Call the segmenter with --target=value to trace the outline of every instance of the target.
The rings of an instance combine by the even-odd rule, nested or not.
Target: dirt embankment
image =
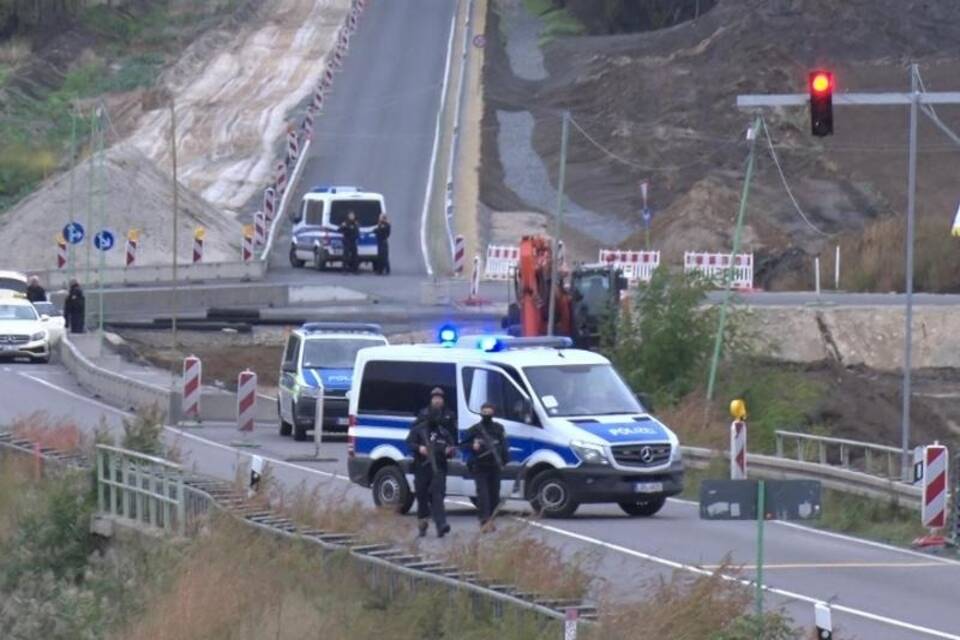
[[[638,183],[648,179],[654,218],[651,238],[668,264],[677,264],[684,250],[729,250],[748,150],[743,135],[752,116],[735,108],[737,94],[804,92],[807,70],[823,65],[835,71],[840,91],[904,90],[909,86],[906,64],[918,61],[928,90],[954,89],[960,66],[952,52],[960,35],[960,4],[947,0],[928,2],[893,0],[801,0],[790,2],[723,0],[698,20],[662,30],[615,36],[558,39],[544,47],[548,79],[523,82],[512,76],[505,55],[498,55],[495,41],[488,52],[484,89],[492,109],[531,110],[536,120],[534,144],[555,183],[559,160],[560,112],[569,109],[580,128],[571,129],[567,189],[574,202],[616,220],[636,219],[641,205]],[[747,212],[744,249],[758,253],[759,278],[765,286],[764,276],[784,255],[813,254],[832,247],[840,233],[858,234],[874,221],[905,210],[907,115],[905,109],[835,108],[835,136],[824,139],[811,138],[807,113],[800,109],[767,110],[765,115],[785,176],[810,224],[802,219],[789,200],[764,138],[758,146],[758,163]],[[942,218],[945,234],[956,205],[955,149],[930,123],[921,123],[918,216]],[[494,147],[484,144],[484,200],[494,208],[521,209],[511,194],[504,194]],[[956,127],[959,111],[943,108],[940,116]],[[770,279],[787,280],[803,259]],[[643,235],[626,238],[623,246],[642,247]]]

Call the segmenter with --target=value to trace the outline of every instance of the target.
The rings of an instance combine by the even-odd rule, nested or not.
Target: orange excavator
[[[619,307],[621,293],[626,287],[626,282],[619,269],[608,265],[579,265],[568,274],[559,272],[555,286],[551,281],[552,252],[550,239],[542,236],[525,236],[521,240],[517,270],[514,279],[515,301],[508,305],[508,315],[502,323],[510,334],[527,337],[549,335],[549,302],[551,287],[555,287],[555,315],[553,335],[571,337],[579,348],[593,348],[599,345],[604,324]]]

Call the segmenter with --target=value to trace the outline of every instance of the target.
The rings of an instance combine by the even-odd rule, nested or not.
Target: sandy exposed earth
[[[270,0],[248,3],[235,19],[206,33],[186,48],[177,63],[163,73],[161,81],[174,94],[177,104],[180,195],[182,204],[179,252],[187,257],[194,227],[206,227],[205,261],[238,259],[241,233],[238,218],[250,214],[245,209],[272,177],[273,166],[282,152],[283,138],[299,104],[310,96],[323,70],[322,60],[334,43],[335,35],[349,8],[349,0]],[[169,260],[171,245],[170,219],[172,210],[169,110],[155,107],[142,91],[108,98],[113,127],[107,141],[119,143],[108,151],[103,180],[104,224],[121,237],[132,227],[141,230],[140,262],[146,264]],[[70,217],[99,227],[101,179],[95,170],[94,207],[90,215],[89,162],[83,162],[74,171],[74,207],[70,206],[69,173],[56,177],[4,215],[0,228],[0,243],[17,248],[3,265],[24,270],[51,269],[55,261],[54,238]],[[121,264],[121,251],[108,255],[109,264]]]

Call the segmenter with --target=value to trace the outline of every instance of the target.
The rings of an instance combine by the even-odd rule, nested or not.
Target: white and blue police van
[[[293,225],[289,258],[291,265],[296,268],[304,267],[310,260],[318,270],[323,270],[333,263],[338,263],[343,266],[343,247],[342,234],[337,230],[352,211],[355,215],[360,231],[358,242],[358,256],[360,262],[373,262],[377,255],[376,237],[373,232],[385,208],[384,199],[381,194],[365,191],[355,186],[317,186],[303,196],[301,207],[293,211],[291,215]]]
[[[293,434],[295,440],[301,441],[307,439],[307,433],[315,428],[317,401],[323,401],[323,432],[345,432],[348,426],[348,396],[352,383],[354,365],[357,355],[362,349],[387,345],[388,341],[377,324],[315,322],[305,324],[290,333],[285,344],[280,367],[278,400],[279,432],[283,437]]]
[[[454,413],[460,436],[480,418],[480,407],[488,401],[496,405],[496,419],[505,426],[511,456],[503,471],[501,496],[529,501],[535,511],[549,517],[568,517],[583,503],[616,503],[630,516],[652,516],[660,510],[668,497],[683,491],[683,465],[677,436],[647,411],[604,356],[573,348],[569,338],[523,338],[470,336],[433,345],[401,345],[365,349],[358,353],[349,410],[348,467],[351,481],[371,489],[375,504],[405,513],[413,503],[411,458],[404,440],[419,411],[428,404],[431,389],[438,386],[444,391],[447,409]],[[475,499],[475,484],[469,473],[461,451],[449,462],[448,493]]]

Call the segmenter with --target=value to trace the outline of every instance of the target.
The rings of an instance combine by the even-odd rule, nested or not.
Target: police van
[[[301,207],[292,213],[293,226],[289,259],[292,267],[302,268],[310,260],[318,270],[322,270],[332,263],[343,264],[343,248],[342,235],[337,229],[346,220],[350,212],[354,212],[360,231],[358,242],[358,256],[360,262],[374,262],[377,254],[376,238],[373,232],[385,208],[383,195],[366,191],[354,186],[318,186],[303,196]]]
[[[660,510],[668,497],[682,492],[683,466],[677,436],[645,409],[604,356],[573,348],[569,338],[474,337],[433,345],[390,346],[366,349],[358,354],[350,399],[348,465],[350,480],[371,489],[375,504],[406,512],[413,503],[411,460],[404,440],[417,412],[427,405],[431,388],[443,388],[448,409],[455,414],[460,435],[480,419],[480,406],[492,401],[508,436],[510,459],[503,471],[501,496],[528,500],[536,511],[550,517],[570,517],[582,503],[616,503],[630,516],[652,516]],[[448,493],[475,499],[475,488],[461,451],[449,462]]]
[[[283,351],[279,379],[278,408],[280,426],[279,431],[282,436],[294,435],[294,440],[303,441],[315,426],[316,401],[323,401],[323,431],[346,431],[348,424],[348,393],[351,387],[354,362],[358,353],[364,348],[388,345],[379,325],[367,324],[318,322],[305,324],[289,334]]]

